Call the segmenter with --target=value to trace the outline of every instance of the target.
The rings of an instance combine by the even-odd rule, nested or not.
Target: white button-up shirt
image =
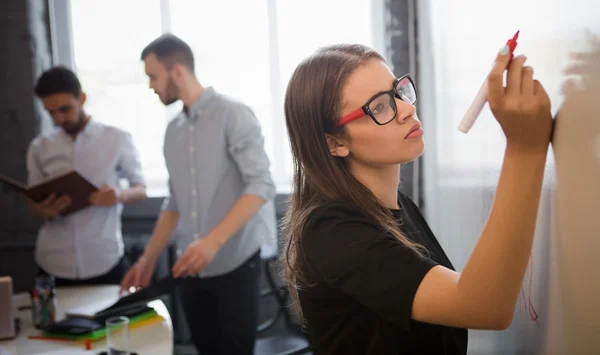
[[[119,178],[126,178],[131,185],[144,183],[139,156],[133,144],[130,134],[117,128],[101,124],[90,119],[83,130],[74,139],[58,127],[51,132],[37,137],[30,143],[27,156],[28,184],[35,184],[47,178],[73,169],[77,171],[98,187],[105,184],[118,188]],[[105,274],[117,264],[124,253],[121,229],[121,220],[122,205],[118,204],[112,207],[103,207],[91,206],[69,215],[45,222],[39,231],[35,254],[38,265],[48,272],[58,277],[73,279],[87,279]]]

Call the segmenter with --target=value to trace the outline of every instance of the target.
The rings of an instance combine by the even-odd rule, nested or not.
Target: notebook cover
[[[35,202],[40,202],[47,198],[50,194],[55,194],[56,196],[67,195],[72,199],[71,205],[63,211],[62,216],[67,215],[89,206],[89,196],[98,189],[78,172],[73,170],[44,180],[40,183],[29,186],[25,186],[17,181],[0,174],[0,180],[22,193]]]
[[[171,276],[163,278],[156,282],[151,284],[147,287],[121,298],[113,305],[98,314],[99,315],[108,312],[114,312],[115,310],[124,309],[140,304],[145,304],[173,292],[182,279],[176,279]]]

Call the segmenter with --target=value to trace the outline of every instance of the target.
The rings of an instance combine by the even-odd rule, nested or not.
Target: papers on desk
[[[119,298],[118,295],[100,302],[96,302],[84,306],[71,309],[66,312],[67,317],[75,317],[93,319],[99,316],[116,313],[120,310],[127,309],[137,305],[144,304],[169,294],[173,292],[181,280],[169,276],[149,285],[149,286],[126,296]]]
[[[67,310],[65,319],[44,329],[44,335],[49,336],[75,340],[84,339],[99,339],[105,336],[105,322],[109,317],[118,316],[127,316],[130,320],[130,328],[137,324],[142,325],[150,322],[163,320],[154,309],[148,307],[148,303],[174,291],[176,286],[181,281],[168,276],[134,293],[121,297],[116,293],[107,298]]]
[[[102,300],[86,304],[86,305],[70,309],[65,313],[69,317],[75,317],[91,319],[95,318],[97,314],[114,305],[119,301],[119,296],[115,294],[115,297]]]

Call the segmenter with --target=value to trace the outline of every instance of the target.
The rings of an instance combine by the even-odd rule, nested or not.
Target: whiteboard
[[[426,147],[424,157],[424,198],[426,219],[457,269],[462,270],[475,245],[491,208],[504,152],[505,139],[487,106],[467,136],[457,130],[458,124],[489,70],[496,52],[518,28],[521,32],[516,54],[525,54],[551,98],[553,114],[558,114],[554,142],[549,152],[531,260],[525,276],[512,325],[506,331],[469,331],[469,354],[600,354],[600,272],[596,271],[594,254],[600,253],[600,105],[600,20],[600,3],[586,0],[562,1],[507,0],[500,2],[473,0],[432,0],[418,2],[419,58],[419,101],[417,109],[424,126]],[[584,66],[570,56],[572,52],[586,53]],[[578,78],[563,72],[575,64],[580,74]]]

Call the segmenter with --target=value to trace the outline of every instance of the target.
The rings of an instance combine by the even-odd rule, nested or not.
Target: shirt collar
[[[97,131],[100,126],[100,124],[94,120],[93,120],[91,116],[90,115],[88,121],[86,124],[83,128],[82,130],[77,133],[77,136],[88,136],[92,135]],[[72,139],[74,138],[67,133],[61,128],[57,126],[56,129],[64,136]]]
[[[201,115],[202,111],[207,109],[213,101],[216,96],[216,93],[213,87],[206,87],[204,93],[199,96],[191,105],[187,113],[186,114],[185,109],[183,112],[186,118],[192,120],[196,120],[198,115]]]
[[[99,124],[90,116],[87,123],[79,133],[81,135],[86,135],[84,136],[92,135],[99,128]]]

